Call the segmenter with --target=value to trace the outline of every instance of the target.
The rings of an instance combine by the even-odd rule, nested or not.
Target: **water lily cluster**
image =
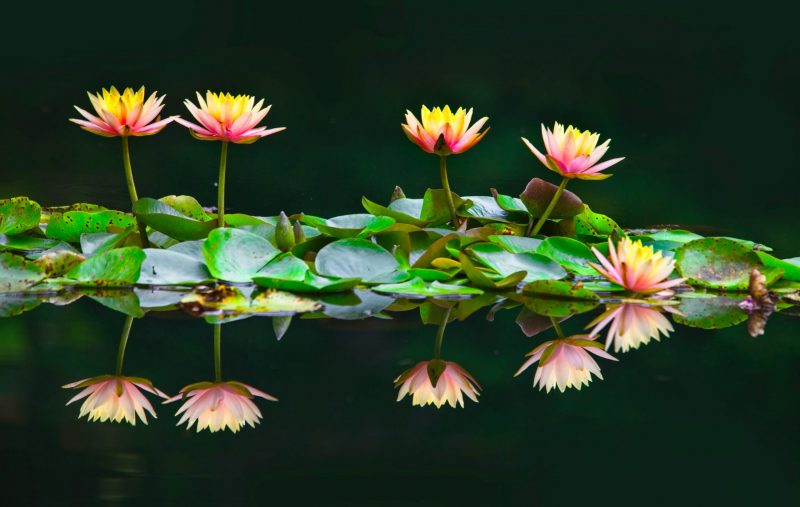
[[[413,406],[464,407],[466,399],[476,403],[483,390],[466,368],[441,355],[445,325],[487,307],[491,316],[503,309],[520,308],[519,323],[524,335],[537,339],[516,375],[534,368],[533,385],[547,392],[580,389],[601,376],[601,364],[672,333],[671,319],[702,326],[749,321],[762,332],[768,311],[779,310],[800,287],[800,259],[775,256],[768,247],[744,239],[702,236],[696,232],[672,228],[632,229],[591,208],[567,185],[599,185],[624,158],[609,158],[610,140],[595,132],[555,122],[552,128],[541,126],[541,141],[522,138],[521,150],[529,149],[531,163],[520,168],[519,194],[488,186],[485,194],[464,195],[455,192],[448,173],[448,160],[487,143],[489,117],[476,118],[472,108],[421,107],[419,117],[407,110],[401,130],[423,152],[438,156],[439,180],[421,196],[409,198],[398,185],[385,200],[362,197],[363,212],[327,218],[298,212],[249,215],[225,204],[228,145],[250,143],[284,130],[263,125],[271,106],[252,95],[207,92],[183,103],[191,118],[161,115],[168,108],[163,95],[113,87],[89,94],[90,108],[75,107],[81,117],[71,120],[89,133],[121,139],[123,175],[131,200],[131,210],[115,210],[87,202],[48,208],[25,196],[0,200],[0,295],[47,293],[53,302],[84,294],[112,307],[93,291],[110,290],[133,295],[136,302],[115,307],[138,319],[149,312],[179,309],[218,325],[253,315],[272,316],[278,338],[286,333],[293,314],[333,318],[367,318],[393,311],[419,311],[424,323],[438,325],[433,358],[413,358],[412,367],[395,378],[398,401],[409,397]],[[271,395],[238,381],[223,381],[217,364],[215,380],[190,384],[171,398],[144,379],[122,375],[120,361],[116,373],[66,384],[83,390],[71,401],[83,400],[80,414],[96,421],[145,422],[156,414],[146,395],[181,403],[179,423],[201,429],[236,431],[262,418],[254,399],[275,400]],[[130,138],[154,135],[173,124],[185,127],[194,139],[220,142],[217,206],[205,206],[192,196],[139,197],[132,172]],[[742,293],[728,316],[719,317],[705,306],[703,293],[719,290]],[[598,308],[600,312],[583,327],[563,320]],[[149,302],[143,288],[169,287],[171,292]],[[741,307],[756,273],[760,289]],[[346,293],[356,302],[347,306],[329,295]],[[423,165],[418,177],[437,181]],[[560,178],[550,183],[533,171]]]

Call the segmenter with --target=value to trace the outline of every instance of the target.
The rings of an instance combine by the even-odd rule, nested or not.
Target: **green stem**
[[[217,205],[218,211],[218,227],[225,227],[225,184],[226,170],[228,146],[228,141],[222,141],[222,144],[220,160],[218,184],[218,201]]]
[[[132,207],[138,200],[138,196],[135,185],[130,157],[129,138],[128,136],[122,136],[123,159],[123,163],[128,191]],[[142,248],[150,247],[146,231],[146,226],[137,218],[137,227],[139,232]]]
[[[452,224],[454,228],[458,228],[458,219],[452,195],[447,174],[446,161],[446,156],[442,155],[440,158],[440,174],[443,187],[445,191],[448,204],[450,211]]]
[[[569,180],[569,178],[564,177],[561,182],[554,195],[544,212],[535,225],[529,235],[530,237],[538,234],[547,219],[548,218],[558,202]]]
[[[439,327],[437,331],[434,352],[434,359],[440,359],[444,333],[447,324],[451,313],[452,308],[448,308]]]
[[[221,382],[221,324],[214,324],[214,350],[215,382]]]
[[[119,376],[121,375],[124,357],[128,339],[130,331],[132,326],[133,318],[132,316],[127,316],[124,325],[118,349],[116,364],[116,375]]]
[[[564,334],[562,329],[557,319],[553,317],[550,317],[551,322],[559,338],[564,338]]]

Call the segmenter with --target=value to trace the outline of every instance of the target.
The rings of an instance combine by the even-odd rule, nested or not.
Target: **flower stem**
[[[458,228],[458,219],[452,195],[447,174],[446,160],[446,156],[442,155],[440,158],[440,174],[443,187],[446,193],[447,202],[450,210],[452,224],[454,228]]]
[[[221,324],[214,324],[214,350],[215,382],[221,382]]]
[[[118,351],[116,363],[116,374],[117,376],[121,375],[125,352],[130,331],[132,326],[133,318],[132,316],[127,316],[124,324],[120,342],[118,347]]]
[[[564,334],[562,329],[557,319],[553,317],[550,317],[551,322],[559,338],[564,338]]]
[[[434,359],[440,359],[443,340],[444,332],[450,316],[452,308],[448,308],[445,313],[437,331],[435,344],[434,351]]]
[[[128,191],[132,206],[138,201],[138,197],[133,176],[131,161],[130,157],[129,138],[128,136],[122,136],[123,163]],[[149,242],[147,237],[146,226],[136,217],[142,248],[146,248],[149,247]]]
[[[222,144],[220,160],[218,184],[218,201],[217,205],[218,211],[218,219],[217,223],[218,227],[225,227],[225,184],[226,170],[228,146],[228,141],[222,141]]]
[[[554,195],[544,212],[530,232],[529,237],[538,234],[547,219],[557,204],[569,180],[569,178],[564,177],[561,182]]]

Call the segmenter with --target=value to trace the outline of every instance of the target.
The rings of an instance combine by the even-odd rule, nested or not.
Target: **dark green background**
[[[447,103],[475,108],[476,117],[489,116],[492,130],[476,149],[450,160],[451,183],[460,194],[519,193],[532,176],[554,179],[520,143],[521,134],[539,144],[539,124],[561,121],[613,138],[610,156],[627,156],[606,182],[577,182],[569,188],[626,227],[673,223],[769,244],[784,258],[800,254],[797,232],[798,45],[794,15],[763,2],[741,10],[730,5],[670,4],[437,3],[392,5],[377,1],[348,5],[286,7],[272,2],[210,3],[15,5],[4,14],[3,128],[0,197],[25,194],[48,205],[84,201],[126,207],[118,140],[95,137],[68,123],[74,105],[89,106],[84,92],[106,86],[146,86],[168,95],[165,113],[188,115],[180,101],[208,88],[266,97],[273,107],[266,124],[289,129],[250,146],[233,146],[229,161],[228,203],[233,209],[258,214],[301,211],[326,216],[359,211],[361,194],[383,202],[397,183],[412,197],[437,184],[436,160],[407,141],[400,128],[404,110]],[[445,345],[487,388],[480,404],[461,410],[419,410],[394,402],[390,382],[410,361],[426,358],[431,331],[416,324],[300,322],[280,345],[273,342],[268,320],[254,319],[226,327],[229,364],[237,376],[281,397],[281,403],[264,407],[264,424],[237,436],[189,434],[174,428],[168,409],[151,428],[92,425],[74,419],[78,407],[62,408],[67,396],[57,385],[110,368],[122,318],[85,301],[64,309],[49,307],[0,323],[0,337],[14,337],[23,347],[5,354],[2,433],[3,491],[20,504],[73,505],[144,499],[179,505],[227,503],[341,505],[563,505],[586,501],[627,505],[680,503],[789,504],[797,499],[798,353],[794,320],[775,320],[765,338],[751,340],[741,328],[718,333],[679,331],[675,337],[607,367],[607,379],[585,391],[549,396],[530,390],[529,380],[509,378],[533,342],[523,337],[507,314],[491,325],[480,316],[451,330],[459,345]],[[213,205],[219,144],[197,142],[175,124],[156,136],[132,141],[133,159],[140,195],[190,194]],[[210,328],[200,323],[145,320],[135,325],[129,364],[171,392],[210,371]]]

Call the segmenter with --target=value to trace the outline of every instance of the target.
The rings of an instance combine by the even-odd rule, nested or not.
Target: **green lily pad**
[[[138,280],[138,284],[161,285],[192,285],[208,281],[212,278],[204,263],[194,258],[172,250],[150,249],[144,249],[146,257],[141,266],[141,273]]]
[[[697,293],[683,296],[677,309],[682,313],[673,315],[673,321],[683,325],[705,329],[719,329],[733,326],[747,320],[749,316],[738,305],[745,298],[742,296],[707,294]]]
[[[421,298],[430,297],[465,296],[478,295],[484,293],[481,290],[457,285],[443,284],[435,281],[429,284],[419,278],[414,278],[403,283],[389,284],[383,284],[372,288],[372,290],[404,297],[417,297]]]
[[[544,256],[558,263],[563,267],[572,272],[582,275],[594,275],[598,273],[587,263],[590,262],[597,262],[596,258],[589,248],[583,243],[573,239],[565,237],[547,237],[539,246],[536,250],[536,253]]]
[[[82,234],[80,239],[81,251],[87,257],[113,249],[122,244],[130,235],[132,231],[126,231],[119,233],[106,233],[108,232]]]
[[[79,253],[68,250],[61,250],[48,253],[37,258],[34,262],[48,277],[56,277],[61,276],[85,260],[85,257]]]
[[[645,235],[653,240],[676,242],[681,244],[698,239],[702,239],[704,236],[686,230],[676,229],[670,229],[645,234]]]
[[[539,178],[533,178],[527,185],[520,197],[521,201],[531,215],[535,217],[541,217],[555,195],[558,187]],[[568,190],[564,190],[555,206],[549,215],[550,219],[570,218],[583,212],[584,208],[581,199],[575,194]]]
[[[534,253],[510,253],[499,246],[491,243],[479,243],[469,247],[468,251],[480,262],[503,276],[508,276],[521,271],[527,271],[524,281],[529,282],[540,280],[556,280],[564,277],[568,274],[559,264],[541,255]]]
[[[800,257],[791,259],[782,260],[775,257],[768,253],[761,251],[755,251],[756,254],[765,267],[772,269],[779,269],[783,271],[783,276],[781,278],[792,281],[800,281]]]
[[[136,222],[134,217],[118,211],[99,209],[100,210],[85,211],[77,209],[63,212],[57,211],[50,213],[45,233],[48,238],[74,243],[79,242],[82,235],[87,233],[118,232],[133,227]],[[79,209],[83,205],[73,205]],[[86,205],[87,209],[92,209],[90,205]]]
[[[480,221],[490,221],[506,223],[524,223],[528,221],[528,215],[527,211],[508,211],[499,206],[494,197],[490,196],[468,196],[462,198],[473,203],[470,207],[459,210],[458,216],[474,218]]]
[[[350,214],[326,219],[309,215],[305,215],[300,219],[304,223],[314,227],[323,233],[333,237],[342,239],[356,237],[367,237],[384,230],[390,227],[396,223],[393,218],[386,216],[375,216],[368,214]]]
[[[527,275],[527,271],[520,271],[512,273],[498,280],[493,279],[481,270],[474,266],[467,255],[462,252],[458,256],[463,270],[472,284],[483,289],[492,290],[506,290],[515,289],[518,284],[522,282]]]
[[[94,286],[120,286],[133,285],[139,278],[141,266],[145,258],[145,254],[143,250],[137,247],[124,247],[102,253],[89,258],[66,273],[65,278],[75,285]]]
[[[492,235],[488,237],[489,241],[502,247],[506,250],[512,253],[521,253],[528,252],[535,253],[542,241],[541,239],[520,236],[504,235]]]
[[[27,252],[33,252],[51,249],[64,242],[59,240],[39,237],[37,236],[19,235],[11,236],[0,234],[0,251],[5,250],[13,250]]]
[[[272,259],[278,255],[280,251],[264,239],[254,234],[234,228],[220,228],[213,230],[203,244],[203,251],[205,263],[213,277],[219,279],[231,282],[250,282],[253,276]]]
[[[33,201],[26,197],[16,197],[8,199],[0,199],[0,234],[10,235],[15,235],[37,227],[39,224],[41,213],[41,207],[37,202]]]
[[[601,237],[605,237],[610,235],[619,227],[616,222],[609,217],[602,214],[593,212],[588,205],[584,205],[584,210],[579,214],[573,217],[575,233],[582,235]]]
[[[338,240],[323,247],[318,253],[315,260],[315,269],[320,275],[338,278],[359,278],[366,282],[386,283],[387,277],[396,272],[400,266],[395,257],[389,252],[380,246],[364,239],[351,238]]]
[[[48,276],[40,266],[21,257],[8,253],[0,253],[0,292],[18,292],[34,285]]]
[[[210,219],[203,221],[184,215],[176,209],[164,202],[150,198],[141,198],[134,204],[133,211],[137,218],[153,229],[179,241],[204,239],[217,225],[216,219]]]
[[[159,201],[167,204],[184,216],[200,221],[206,221],[215,218],[205,211],[202,206],[194,197],[185,195],[170,195],[160,198]]]
[[[690,241],[678,249],[675,256],[677,268],[682,277],[686,277],[689,284],[723,290],[744,290],[748,288],[750,273],[753,268],[758,268],[766,276],[768,285],[780,277],[782,273],[781,268],[769,268],[764,266],[755,252],[742,243],[725,238],[710,237]]]
[[[528,211],[521,199],[514,197],[498,193],[494,188],[490,189],[495,200],[498,206],[505,211],[514,212],[528,213]]]
[[[253,277],[253,281],[260,286],[302,293],[325,293],[342,292],[352,289],[361,281],[357,278],[337,279],[316,275],[311,271],[306,263],[287,252],[277,257],[264,267]]]
[[[451,220],[450,209],[447,200],[447,193],[442,189],[427,189],[423,199],[422,207],[420,213],[420,219],[431,225],[437,225],[446,223]],[[465,200],[460,197],[456,194],[451,192],[455,208],[458,210],[465,204]]]
[[[423,227],[428,223],[418,218],[422,208],[422,199],[414,199],[402,198],[392,202],[388,207],[383,206],[371,201],[365,197],[362,197],[362,205],[371,215],[389,217],[399,223],[408,224]]]

